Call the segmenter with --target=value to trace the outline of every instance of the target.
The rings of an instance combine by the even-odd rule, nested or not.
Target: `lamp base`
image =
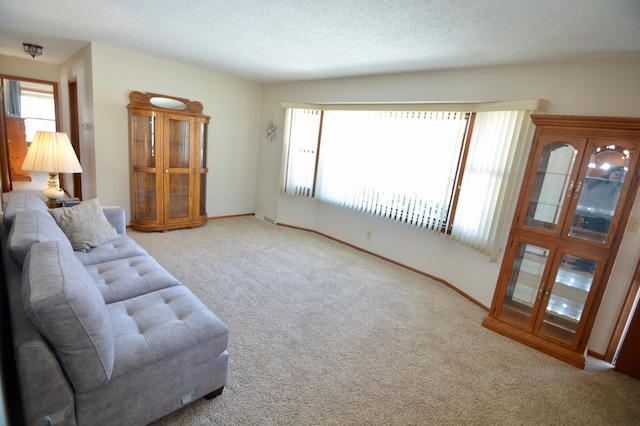
[[[49,208],[61,207],[62,203],[62,199],[65,193],[59,186],[59,182],[57,173],[53,172],[49,172],[48,186],[43,192],[44,196],[48,199],[46,203]]]
[[[59,208],[63,206],[63,201],[61,200],[52,200],[50,199],[45,202],[48,208],[51,209],[55,208]]]

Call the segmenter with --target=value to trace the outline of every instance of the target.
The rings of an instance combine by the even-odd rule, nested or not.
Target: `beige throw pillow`
[[[109,223],[104,214],[101,205],[97,199],[92,199],[69,208],[59,208],[50,210],[58,225],[63,231],[70,241],[75,251],[86,251],[91,248],[120,237],[113,226]]]

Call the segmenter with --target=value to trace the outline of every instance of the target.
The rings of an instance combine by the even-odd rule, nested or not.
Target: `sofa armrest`
[[[16,354],[16,363],[21,385],[21,392],[25,424],[30,425],[56,424],[59,426],[76,425],[74,399],[74,392],[60,367],[50,347],[43,340],[34,340],[19,345]]]
[[[122,235],[126,234],[126,218],[124,208],[120,206],[102,206],[104,214],[109,222],[116,230],[118,234]]]
[[[64,426],[76,424],[74,391],[59,363],[51,347],[37,330],[33,326],[27,317],[22,304],[21,270],[11,259],[7,252],[7,241],[8,233],[5,227],[0,224],[0,235],[2,258],[3,286],[2,291],[6,291],[6,295],[10,320],[14,359],[25,425],[44,425],[48,423]]]

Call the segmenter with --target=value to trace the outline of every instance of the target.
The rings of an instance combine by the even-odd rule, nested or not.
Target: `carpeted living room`
[[[180,0],[139,3],[123,0],[101,2],[0,1],[0,81],[4,95],[0,152],[2,291],[0,295],[0,424],[305,425],[534,425],[640,424],[640,310],[637,302],[640,291],[640,37],[640,3],[632,0],[544,0],[534,3],[432,1],[391,3],[381,0],[328,1]],[[42,166],[43,144],[52,139],[66,148],[64,164]]]
[[[227,323],[232,331],[229,381],[222,396],[212,401],[201,400],[159,421],[156,425],[255,424],[620,424],[634,424],[640,417],[638,380],[613,371],[608,364],[590,357],[587,368],[583,371],[492,332],[480,326],[486,311],[437,281],[312,232],[273,225],[249,216],[211,221],[202,228],[161,233],[129,233]],[[177,254],[172,248],[187,241],[189,249]]]

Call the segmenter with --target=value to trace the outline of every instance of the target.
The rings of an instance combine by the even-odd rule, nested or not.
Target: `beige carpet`
[[[640,381],[613,371],[610,365],[590,358],[584,372],[494,333],[480,326],[486,312],[444,285],[316,234],[268,224],[252,217],[212,220],[205,227],[161,233],[128,233],[205,302],[231,329],[229,384],[221,396],[211,401],[200,400],[156,423],[160,425],[359,425],[364,424],[465,425],[640,425]]]

